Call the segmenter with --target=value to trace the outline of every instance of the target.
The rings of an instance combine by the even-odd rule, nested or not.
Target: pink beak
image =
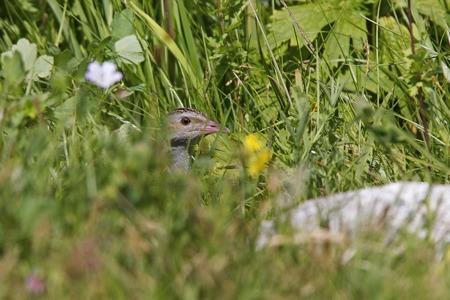
[[[229,133],[230,133],[230,130],[226,127],[221,127],[215,122],[211,120],[208,120],[208,121],[202,129],[202,130],[206,136],[207,135],[220,132]]]

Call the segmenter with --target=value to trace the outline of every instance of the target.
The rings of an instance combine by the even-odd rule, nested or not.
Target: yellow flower
[[[257,152],[263,148],[264,147],[263,145],[258,139],[255,134],[251,134],[247,136],[246,135],[244,142],[244,146],[245,150],[247,153],[252,152]]]
[[[255,134],[251,134],[246,136],[243,143],[248,173],[253,177],[259,175],[262,171],[271,158],[272,154],[271,150],[264,145],[257,137]]]

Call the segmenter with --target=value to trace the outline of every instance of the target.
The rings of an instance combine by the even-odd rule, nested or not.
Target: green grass
[[[449,183],[450,121],[447,26],[450,22],[449,1],[411,1],[414,50],[411,45],[407,1],[348,1],[326,0],[305,3],[287,1],[295,20],[275,1],[148,1],[143,4],[131,1],[47,1],[40,5],[31,1],[6,1],[0,13],[0,50],[2,54],[0,79],[0,295],[1,299],[397,299],[447,299],[449,282],[448,257],[436,259],[431,245],[410,235],[387,247],[375,231],[351,241],[320,240],[255,250],[260,221],[280,214],[284,210],[276,200],[282,192],[291,194],[291,206],[308,198],[401,180],[418,180],[440,183]],[[232,130],[231,135],[210,136],[200,145],[192,172],[187,176],[168,173],[165,132],[160,129],[166,113],[178,106],[195,107]],[[114,62],[123,74],[123,80],[105,91],[85,80],[86,66],[93,60]],[[250,162],[242,141],[252,133],[273,152],[271,162],[256,176],[250,176],[245,166]],[[26,280],[33,276],[45,283],[45,291],[34,294],[27,289]],[[314,49],[307,47],[296,21],[312,41]]]

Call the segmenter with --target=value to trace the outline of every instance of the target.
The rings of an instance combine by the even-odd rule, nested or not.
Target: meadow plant
[[[418,0],[399,1],[343,0],[298,1],[221,1],[195,0],[134,1],[48,0],[43,2],[7,0],[0,11],[0,204],[0,299],[275,299],[448,299],[448,254],[436,259],[432,239],[421,239],[407,232],[399,232],[399,239],[387,245],[376,227],[352,240],[325,230],[292,242],[294,228],[281,216],[306,199],[403,180],[448,183],[450,162],[448,36],[450,17],[448,1]],[[229,135],[206,136],[195,150],[193,166],[188,174],[170,173],[165,118],[175,107],[191,107],[201,111],[232,131]],[[260,227],[267,219],[273,220],[285,238],[272,247],[257,248]]]

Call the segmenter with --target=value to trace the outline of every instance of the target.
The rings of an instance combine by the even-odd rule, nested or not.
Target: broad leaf
[[[14,52],[18,51],[21,55],[24,65],[25,70],[27,71],[31,70],[32,67],[36,59],[37,55],[37,51],[36,44],[32,43],[31,45],[27,39],[23,38],[17,42],[17,44],[12,46],[12,52]]]
[[[123,62],[130,64],[137,64],[144,61],[143,51],[137,38],[135,34],[124,37],[115,43],[115,49],[118,55],[119,55]]]
[[[9,51],[1,54],[1,59],[3,70],[3,75],[5,78],[7,83],[12,86],[16,86],[23,82],[25,76],[25,72],[22,59],[20,53],[16,52],[12,53],[13,52]]]
[[[112,24],[112,32],[111,34],[113,38],[113,42],[123,38],[134,34],[135,30],[133,25],[134,15],[131,9],[126,9],[121,12],[114,15],[114,18]]]
[[[290,10],[294,16],[295,20],[291,18],[289,13],[285,10],[279,10],[274,12],[272,24],[270,26],[272,33],[268,36],[275,46],[287,41],[294,45],[298,42],[302,47],[306,43],[298,31],[296,21],[311,41],[321,36],[326,40],[324,54],[333,59],[350,56],[350,45],[359,50],[363,48],[363,44],[367,37],[366,21],[359,13],[363,14],[361,6],[361,1],[337,1],[319,2],[290,6]],[[328,25],[332,29],[327,29]]]
[[[50,76],[52,68],[53,68],[54,59],[52,56],[44,55],[39,57],[36,61],[34,65],[34,74],[40,78],[44,78]]]

